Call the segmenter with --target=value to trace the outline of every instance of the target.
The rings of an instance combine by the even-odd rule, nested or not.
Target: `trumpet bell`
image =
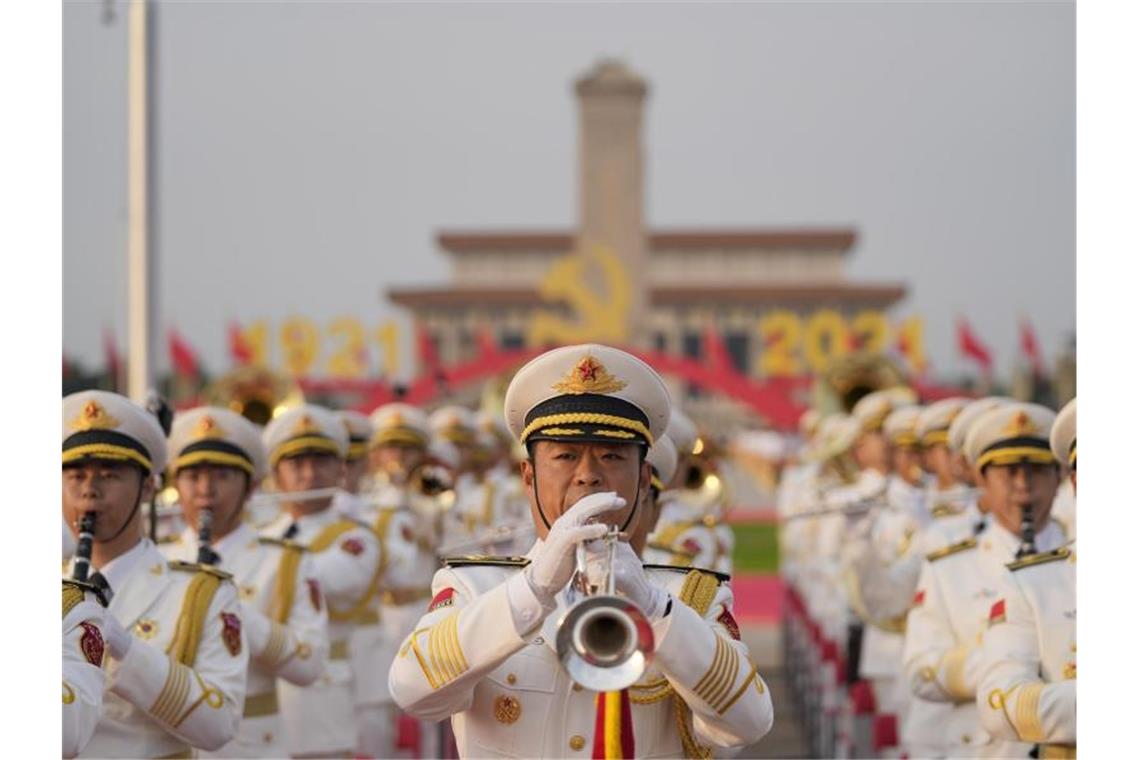
[[[575,604],[560,621],[556,641],[556,649],[563,667],[575,682],[594,691],[614,691],[629,687],[640,679],[651,660],[654,644],[652,627],[640,609],[629,600],[615,596],[590,596]]]

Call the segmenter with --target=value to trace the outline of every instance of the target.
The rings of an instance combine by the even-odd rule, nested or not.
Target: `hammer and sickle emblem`
[[[594,246],[585,254],[569,254],[551,266],[539,287],[540,295],[545,302],[564,302],[568,304],[575,318],[568,320],[549,312],[537,312],[532,322],[529,337],[529,345],[566,344],[596,341],[618,343],[624,342],[628,336],[627,318],[630,306],[630,287],[628,275],[618,257],[608,247]],[[600,294],[590,288],[587,278],[589,264],[597,265],[606,289]]]

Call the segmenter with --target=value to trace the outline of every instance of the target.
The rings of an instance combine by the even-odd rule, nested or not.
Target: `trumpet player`
[[[289,753],[278,705],[277,679],[299,686],[310,685],[323,673],[328,655],[327,615],[312,562],[299,544],[259,537],[254,527],[243,519],[245,505],[267,473],[266,453],[257,427],[243,416],[224,408],[201,407],[177,414],[168,440],[169,467],[187,528],[164,551],[171,559],[191,561],[213,557],[215,566],[233,575],[239,590],[240,605],[250,656],[242,723],[235,739],[208,757],[284,757]]]
[[[236,736],[244,700],[249,649],[235,587],[229,575],[216,568],[183,562],[169,562],[141,532],[140,506],[154,495],[153,475],[164,468],[167,457],[165,437],[157,420],[148,412],[120,395],[101,391],[84,391],[63,398],[63,515],[70,525],[77,526],[84,515],[95,515],[90,554],[78,549],[72,568],[89,561],[92,572],[86,580],[109,600],[101,632],[109,653],[103,709],[93,736],[79,756],[158,758],[199,749],[217,750]]]
[[[621,350],[599,345],[578,345],[551,350],[521,368],[506,391],[505,414],[509,428],[527,448],[528,457],[520,467],[538,539],[524,557],[450,558],[433,579],[433,596],[426,613],[403,643],[388,677],[391,690],[400,707],[427,720],[451,719],[461,756],[591,757],[704,756],[711,748],[743,747],[760,739],[772,727],[772,701],[732,619],[732,595],[722,575],[691,569],[646,569],[626,541],[591,543],[612,531],[633,534],[642,515],[638,507],[652,480],[645,453],[668,425],[670,399],[661,378],[647,365]],[[637,641],[649,642],[650,666],[626,688],[603,687],[598,693],[571,678],[562,666],[557,646],[563,614],[569,610],[576,570],[591,567],[602,551],[612,552],[607,579],[646,621],[637,627]]]

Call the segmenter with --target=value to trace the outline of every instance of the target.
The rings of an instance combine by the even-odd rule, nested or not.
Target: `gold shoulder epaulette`
[[[285,548],[294,548],[304,551],[308,548],[304,544],[288,539],[263,536],[259,536],[258,539],[259,544],[266,545],[273,545]]]
[[[456,555],[442,558],[444,566],[453,567],[482,565],[497,566],[524,567],[531,563],[528,558],[517,556],[469,555]]]
[[[977,541],[974,537],[965,540],[942,548],[928,554],[926,559],[931,562],[939,560],[951,555],[977,547]]]
[[[952,516],[960,514],[960,510],[956,509],[951,505],[943,503],[935,506],[931,512],[932,517],[938,519]]]
[[[232,580],[232,574],[213,566],[183,561],[172,561],[167,564],[170,569],[188,572],[202,572],[219,578],[223,580]]]
[[[157,538],[156,543],[159,545],[164,545],[181,543],[181,534],[171,534],[173,535],[168,535]]]
[[[1071,550],[1067,547],[1062,547],[1055,550],[1028,555],[1005,565],[1010,571],[1014,571],[1028,567],[1045,563],[1066,559],[1070,556]]]
[[[728,582],[731,577],[729,574],[705,568],[690,566],[686,566],[662,564],[643,563],[643,567],[647,569],[658,569],[671,571],[686,574],[692,571],[696,571],[713,576],[720,582]]]

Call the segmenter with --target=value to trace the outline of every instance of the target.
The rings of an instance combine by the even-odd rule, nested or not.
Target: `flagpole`
[[[128,396],[138,403],[144,403],[154,380],[154,317],[156,313],[156,271],[154,251],[157,227],[154,178],[156,174],[154,113],[157,78],[153,69],[155,10],[154,0],[130,0],[128,12],[128,295]]]

